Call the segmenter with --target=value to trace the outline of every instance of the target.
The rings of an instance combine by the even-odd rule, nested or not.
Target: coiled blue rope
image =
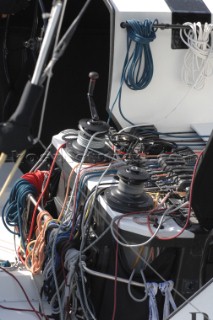
[[[149,84],[153,76],[153,60],[151,51],[150,47],[150,43],[156,38],[156,34],[153,24],[154,26],[155,21],[153,22],[147,19],[142,22],[134,20],[127,20],[127,53],[124,66],[124,79],[126,84],[130,89],[135,90],[140,90],[146,88]]]
[[[120,82],[120,86],[116,97],[110,109],[110,113],[108,121],[109,123],[112,113],[112,112],[117,100],[120,114],[124,120],[133,126],[133,123],[128,119],[127,119],[123,113],[121,104],[122,88],[124,81],[128,87],[133,90],[142,90],[148,86],[152,79],[154,70],[153,61],[152,55],[150,47],[150,43],[156,38],[156,29],[154,28],[154,24],[157,23],[157,20],[152,21],[147,19],[143,22],[132,20],[126,20],[127,40],[127,50],[123,66],[122,71]]]
[[[26,180],[24,179],[21,179],[17,180],[12,189],[9,197],[3,208],[2,215],[2,220],[4,225],[8,231],[12,233],[21,237],[21,241],[24,248],[25,246],[24,244],[25,240],[23,234],[22,227],[23,229],[23,219],[22,215],[26,206],[26,202],[28,194],[32,194],[33,196],[37,196],[37,191],[34,185],[33,185]],[[9,227],[18,227],[17,231],[9,229],[11,228]]]

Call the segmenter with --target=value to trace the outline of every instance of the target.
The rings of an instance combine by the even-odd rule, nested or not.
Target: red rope
[[[23,175],[22,178],[23,179],[27,180],[30,183],[35,187],[39,195],[41,193],[42,187],[45,177],[46,174],[50,174],[49,173],[48,171],[42,171],[38,170],[34,172],[30,172]]]

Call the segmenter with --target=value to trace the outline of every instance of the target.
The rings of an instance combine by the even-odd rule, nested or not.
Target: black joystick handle
[[[87,95],[90,108],[90,110],[92,121],[98,121],[99,119],[99,118],[95,104],[93,97],[93,93],[95,88],[96,81],[99,77],[99,74],[96,72],[90,72],[89,74],[89,78],[90,78],[88,91]]]
[[[90,83],[89,81],[88,95],[93,96],[94,89],[95,87],[96,81],[99,77],[99,74],[96,72],[91,72],[89,73]]]

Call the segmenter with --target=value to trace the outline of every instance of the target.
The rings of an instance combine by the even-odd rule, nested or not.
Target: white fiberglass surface
[[[9,197],[11,189],[14,184],[15,181],[20,178],[22,174],[20,170],[18,169],[15,174],[12,180],[7,188],[0,198],[0,260],[8,260],[12,262],[15,261],[15,257],[16,255],[14,247],[14,238],[13,234],[8,231],[4,226],[2,222],[2,210],[4,206],[4,205]],[[11,162],[6,162],[0,169],[0,189],[1,189],[12,169],[14,164]]]

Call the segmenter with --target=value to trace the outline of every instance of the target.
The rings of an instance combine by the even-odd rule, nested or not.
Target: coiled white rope
[[[188,29],[180,29],[180,36],[183,42],[188,48],[188,49],[184,57],[184,62],[182,70],[182,78],[185,83],[189,86],[191,86],[198,90],[203,88],[206,82],[206,78],[211,76],[213,73],[212,59],[213,57],[213,46],[212,39],[213,24],[206,23],[202,26],[200,22],[194,23],[187,22],[183,24],[191,28]]]

